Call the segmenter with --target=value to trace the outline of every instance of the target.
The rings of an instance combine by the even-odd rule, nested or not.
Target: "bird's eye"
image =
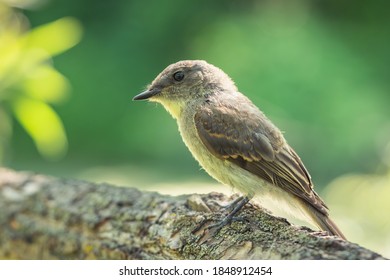
[[[178,81],[182,81],[184,79],[184,75],[183,71],[178,71],[174,73],[173,76],[174,80],[180,82]]]

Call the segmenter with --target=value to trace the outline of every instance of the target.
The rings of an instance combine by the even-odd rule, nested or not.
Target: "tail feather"
[[[324,214],[325,213],[319,212],[316,208],[306,203],[305,208],[309,211],[307,211],[310,216],[315,224],[322,230],[326,231],[333,235],[337,236],[345,240],[347,240],[345,236],[337,226],[329,217],[328,213]]]

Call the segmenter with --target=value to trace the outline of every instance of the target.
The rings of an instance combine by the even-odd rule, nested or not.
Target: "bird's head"
[[[202,60],[185,60],[170,65],[159,74],[147,88],[147,90],[135,96],[133,100],[148,100],[161,103],[176,119],[180,115],[184,107],[193,102],[203,102],[208,98],[210,94],[217,94],[222,91],[224,92],[235,91],[237,90],[232,80],[220,69]]]

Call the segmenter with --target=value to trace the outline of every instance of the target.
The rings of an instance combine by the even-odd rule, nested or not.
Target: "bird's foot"
[[[229,224],[234,221],[243,221],[244,219],[240,217],[235,217],[236,214],[242,209],[244,205],[248,203],[250,199],[247,197],[242,196],[236,199],[231,203],[221,207],[227,209],[231,209],[231,212],[219,222],[210,225],[205,229],[211,229],[214,231],[214,235],[215,234],[220,231],[223,227]]]
[[[239,202],[244,199],[244,196],[239,196],[241,197],[238,197],[231,202],[227,203],[228,204],[223,204],[215,200],[211,200],[207,203],[211,203],[213,205],[211,206],[216,206],[225,210],[232,211]]]

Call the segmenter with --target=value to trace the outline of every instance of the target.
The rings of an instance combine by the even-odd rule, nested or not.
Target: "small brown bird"
[[[239,92],[233,81],[220,69],[204,61],[198,60],[178,61],[169,66],[158,75],[146,91],[134,97],[133,100],[139,100],[148,99],[162,104],[165,108],[177,121],[180,133],[184,142],[200,165],[214,178],[220,182],[238,190],[245,195],[234,202],[232,212],[225,218],[226,222],[251,199],[255,196],[260,203],[270,201],[274,204],[282,207],[287,213],[317,226],[323,230],[345,239],[343,234],[329,217],[328,209],[324,202],[313,189],[313,184],[310,176],[298,155],[288,144],[280,131],[249,99]]]

